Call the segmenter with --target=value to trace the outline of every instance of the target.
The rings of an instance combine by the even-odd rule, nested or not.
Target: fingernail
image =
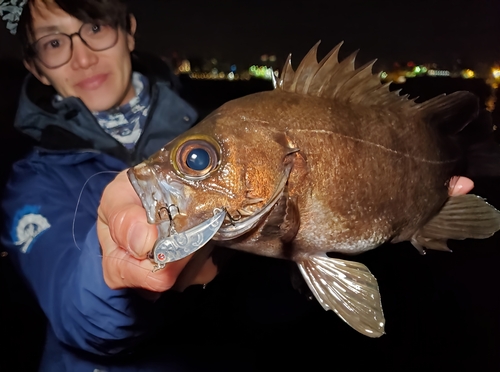
[[[128,238],[128,247],[130,252],[136,256],[140,257],[144,256],[147,250],[146,250],[145,244],[147,240],[148,236],[148,229],[143,227],[139,224],[135,224],[129,231],[127,238]]]

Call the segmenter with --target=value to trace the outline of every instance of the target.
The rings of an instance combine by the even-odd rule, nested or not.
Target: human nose
[[[97,63],[98,57],[95,52],[90,49],[83,41],[80,37],[75,37],[72,39],[73,43],[73,48],[71,60],[71,65],[74,70],[83,68],[84,69],[88,68]]]

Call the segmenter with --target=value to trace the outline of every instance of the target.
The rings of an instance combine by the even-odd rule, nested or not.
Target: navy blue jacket
[[[142,135],[134,151],[130,152],[101,128],[94,117],[78,98],[67,98],[54,107],[50,102],[50,95],[32,76],[28,76],[24,85],[15,126],[41,143],[27,157],[14,165],[2,202],[3,222],[1,239],[10,259],[43,310],[49,325],[41,370],[54,371],[74,371],[113,370],[107,362],[104,367],[91,360],[94,355],[117,355],[125,353],[150,333],[157,305],[143,299],[130,289],[112,290],[106,285],[103,278],[100,247],[97,238],[95,226],[98,205],[103,189],[120,171],[147,158],[169,141],[192,126],[198,118],[195,110],[171,90],[167,82],[157,81],[151,84],[152,107]],[[130,366],[116,369],[120,371],[135,370],[132,363],[126,363]]]

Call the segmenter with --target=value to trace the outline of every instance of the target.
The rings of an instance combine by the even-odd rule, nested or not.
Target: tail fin
[[[424,248],[447,251],[446,250],[450,251],[446,243],[448,239],[461,240],[470,238],[477,239],[485,239],[491,236],[500,230],[500,212],[482,198],[472,194],[463,195],[450,197],[440,212],[425,225],[415,233],[411,240],[412,244],[422,253],[425,253]]]

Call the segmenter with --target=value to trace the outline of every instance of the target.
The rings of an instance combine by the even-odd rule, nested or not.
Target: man
[[[148,292],[167,290],[186,262],[187,258],[155,274],[141,267],[153,266],[146,260],[130,264],[130,253],[121,248],[112,251],[107,248],[101,252],[95,229],[99,201],[103,189],[118,172],[140,161],[155,152],[164,144],[193,125],[197,117],[196,112],[169,88],[169,84],[132,70],[131,53],[134,48],[135,20],[121,0],[55,1],[32,0],[25,4],[17,31],[23,44],[26,68],[32,73],[25,81],[15,126],[36,139],[40,144],[28,157],[15,165],[3,200],[4,222],[2,240],[11,260],[35,296],[50,324],[41,370],[60,371],[80,371],[94,365],[60,347],[59,341],[72,348],[99,355],[113,355],[131,347],[151,330],[151,319],[156,306]],[[209,276],[199,278],[198,283],[207,283],[215,274],[215,267],[208,262]],[[142,235],[133,233],[136,240]]]
[[[40,370],[47,371],[152,370],[192,370],[192,361],[188,361],[191,350],[175,349],[175,344],[189,320],[184,311],[176,310],[180,297],[169,297],[167,301],[160,301],[161,294],[169,290],[190,258],[169,264],[165,269],[152,273],[153,265],[146,257],[157,237],[156,227],[147,224],[144,211],[124,172],[130,166],[138,163],[194,124],[197,114],[163,82],[133,70],[130,55],[134,48],[135,19],[120,0],[30,0],[24,7],[18,28],[25,54],[25,66],[32,73],[25,82],[15,126],[35,138],[40,144],[27,158],[15,164],[2,206],[5,218],[2,240],[11,260],[44,312],[49,324]],[[205,284],[213,279],[218,270],[209,259],[191,284]],[[147,340],[161,329],[170,346],[159,351]],[[454,179],[451,193],[465,193],[473,186],[464,179]],[[202,333],[187,334],[188,339],[202,339],[209,336]],[[166,317],[170,323],[169,327],[162,327]]]

